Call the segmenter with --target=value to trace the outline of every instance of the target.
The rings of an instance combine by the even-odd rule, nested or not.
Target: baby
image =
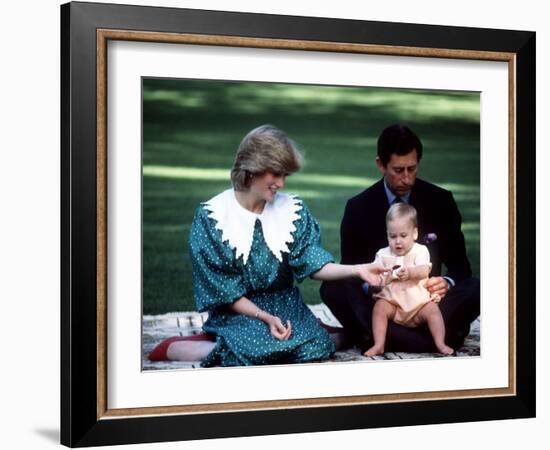
[[[431,296],[425,285],[431,270],[430,255],[427,247],[415,242],[418,237],[417,213],[414,207],[405,203],[398,203],[391,206],[386,216],[387,237],[389,246],[381,249],[377,252],[375,261],[383,264],[389,270],[382,283],[383,288],[377,293],[372,296],[376,302],[373,310],[372,323],[374,345],[363,354],[367,356],[374,356],[384,353],[386,334],[389,319],[408,327],[416,327],[426,322],[431,333],[437,348],[442,354],[449,355],[454,353],[453,349],[445,344],[445,326],[438,304],[440,300],[439,296]]]

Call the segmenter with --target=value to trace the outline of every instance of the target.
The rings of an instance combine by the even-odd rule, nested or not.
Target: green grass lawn
[[[405,122],[418,134],[425,146],[419,176],[453,191],[462,215],[468,253],[475,274],[479,276],[479,187],[480,183],[479,120],[480,105],[478,93],[317,86],[215,81],[145,79],[143,89],[143,313],[151,314],[195,309],[188,246],[190,222],[199,203],[230,187],[229,172],[239,142],[248,131],[262,123],[270,123],[286,131],[299,145],[305,155],[306,163],[304,170],[288,178],[285,190],[300,195],[321,224],[323,246],[339,260],[339,226],[346,201],[381,177],[374,163],[377,136],[385,126],[395,122]],[[319,303],[319,282],[307,280],[300,287],[307,303]]]

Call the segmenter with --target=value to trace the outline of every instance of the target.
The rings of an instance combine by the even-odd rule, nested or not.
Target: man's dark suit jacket
[[[461,228],[462,219],[451,192],[417,178],[408,202],[417,209],[420,243],[426,234],[435,233],[438,240],[428,245],[432,264],[431,276],[442,276],[442,263],[447,269],[447,276],[458,282],[473,275],[466,253],[464,237]],[[386,231],[385,217],[389,206],[383,182],[381,180],[348,201],[341,226],[341,252],[343,264],[354,264],[372,262],[378,249],[388,246]]]

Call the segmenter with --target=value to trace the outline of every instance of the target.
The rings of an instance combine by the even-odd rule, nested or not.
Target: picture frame
[[[355,429],[364,428],[535,417],[535,231],[535,33],[529,32],[239,13],[72,2],[61,6],[61,225],[61,443],[71,447]],[[241,48],[260,48],[343,53],[496,61],[507,62],[509,72],[509,135],[508,162],[510,188],[501,194],[507,196],[509,209],[508,245],[509,257],[509,386],[505,388],[456,393],[437,392],[361,397],[306,399],[182,406],[131,410],[112,410],[107,403],[107,280],[107,166],[106,152],[108,129],[106,113],[107,87],[107,43],[112,40],[180,43]]]

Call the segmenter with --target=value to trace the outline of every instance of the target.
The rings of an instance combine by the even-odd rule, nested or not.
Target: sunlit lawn
[[[271,123],[285,130],[301,146],[306,158],[306,165],[303,171],[288,178],[286,191],[300,194],[321,224],[323,245],[339,260],[339,226],[346,200],[379,179],[380,175],[374,163],[377,135],[386,125],[399,121],[409,124],[423,140],[425,156],[420,167],[420,176],[453,191],[462,214],[468,253],[475,275],[479,273],[479,94],[473,93],[308,86],[178,80],[144,80],[143,209],[143,302],[145,314],[192,310],[194,306],[188,244],[189,227],[195,210],[199,203],[229,187],[229,171],[239,142],[249,130],[263,123]],[[319,303],[318,282],[307,280],[300,286],[307,303]]]

